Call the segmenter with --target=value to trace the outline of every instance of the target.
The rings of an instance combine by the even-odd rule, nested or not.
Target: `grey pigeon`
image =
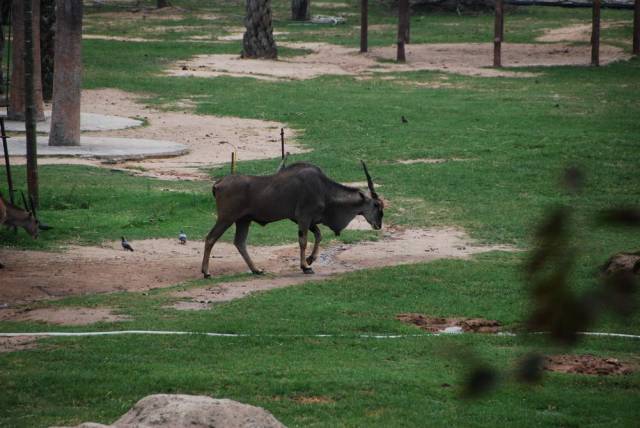
[[[179,237],[179,240],[180,244],[185,245],[187,241],[187,235],[183,232],[185,231],[181,230],[178,239]]]
[[[123,249],[126,250],[133,252],[134,250],[129,243],[124,237],[121,237],[121,244]]]

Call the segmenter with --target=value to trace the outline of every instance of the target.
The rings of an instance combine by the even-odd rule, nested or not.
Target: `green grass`
[[[35,323],[0,322],[0,331],[100,331],[116,329],[207,331],[254,334],[248,338],[137,336],[41,339],[38,349],[0,355],[0,426],[70,425],[89,419],[109,424],[141,397],[154,393],[188,393],[230,398],[264,407],[289,426],[633,426],[638,417],[639,375],[594,378],[575,375],[549,375],[541,385],[523,388],[507,376],[496,393],[474,402],[459,399],[468,355],[507,370],[518,357],[539,344],[512,337],[471,336],[406,338],[392,341],[359,339],[360,333],[418,333],[394,319],[399,312],[418,312],[436,316],[475,316],[498,320],[513,330],[525,320],[529,302],[521,271],[527,252],[486,254],[469,260],[455,260],[354,272],[331,280],[271,291],[197,312],[181,312],[165,307],[175,300],[169,293],[181,288],[214,286],[218,281],[244,279],[245,275],[194,281],[147,293],[115,293],[36,303],[30,306],[108,306],[134,320],[86,327],[64,327]],[[205,53],[239,53],[240,43],[197,43],[183,41],[194,35],[221,35],[242,24],[243,2],[224,2],[204,11],[219,16],[212,21],[197,14],[203,2],[173,1],[176,5],[197,9],[180,19],[149,19],[144,22],[93,16],[119,7],[87,7],[87,32],[153,38],[163,41],[143,44],[88,39],[84,42],[85,88],[113,87],[147,96],[144,102],[159,109],[171,106],[175,100],[193,97],[198,114],[278,120],[301,132],[299,142],[313,151],[292,158],[313,161],[338,181],[363,181],[358,159],[365,159],[389,206],[385,218],[391,224],[415,227],[458,226],[480,241],[531,248],[533,228],[549,209],[561,204],[572,207],[572,244],[580,253],[571,280],[579,293],[595,284],[594,271],[613,252],[638,249],[637,232],[600,226],[593,220],[598,210],[622,204],[640,204],[638,145],[640,103],[640,63],[637,59],[600,68],[562,67],[523,70],[543,73],[535,78],[473,78],[430,72],[395,74],[397,81],[326,77],[306,81],[270,82],[223,77],[212,79],[166,77],[160,73],[168,63]],[[42,218],[55,227],[33,242],[22,232],[0,231],[2,247],[56,250],[67,244],[89,245],[120,238],[174,237],[182,227],[192,239],[201,239],[214,221],[210,183],[151,180],[105,169],[41,165]],[[424,13],[412,18],[413,42],[485,42],[491,40],[491,14],[456,15]],[[507,16],[506,37],[513,42],[531,42],[546,29],[589,21],[589,11],[548,8],[518,8]],[[342,26],[306,26],[287,21],[289,2],[275,1],[275,28],[292,41],[321,41],[358,46],[357,17]],[[640,364],[635,340],[594,338],[582,341],[572,352],[612,357]],[[281,223],[251,229],[251,244],[276,244],[297,241],[292,224]],[[631,12],[606,10],[603,19],[630,23],[603,31],[604,41],[629,49]],[[583,193],[569,197],[558,184],[563,168],[577,164],[587,177]],[[592,330],[640,334],[640,316],[623,319],[603,317]],[[241,173],[264,174],[275,170],[277,159],[239,163]],[[396,20],[382,5],[372,2],[370,24],[393,24]],[[393,44],[395,30],[373,31],[369,37],[372,46]],[[413,158],[461,158],[447,163],[400,165],[394,160]],[[374,232],[347,232],[341,239],[349,242],[378,237]],[[357,12],[357,2],[351,0],[349,9],[313,9],[313,13]],[[453,86],[434,89],[410,84],[444,81]],[[24,188],[24,167],[13,169],[18,186]],[[292,337],[318,334],[345,335],[340,338]],[[301,404],[303,397],[321,397],[318,404]],[[226,167],[211,170],[212,179],[226,174]],[[175,31],[153,32],[151,26],[173,27]],[[301,51],[281,50],[282,55],[300,55]],[[408,116],[409,124],[400,124],[400,115]]]

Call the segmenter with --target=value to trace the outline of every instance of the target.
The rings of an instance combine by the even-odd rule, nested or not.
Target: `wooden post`
[[[632,53],[635,55],[640,55],[640,0],[635,0],[634,14],[633,35],[633,48]]]
[[[361,6],[360,37],[360,52],[364,53],[368,51],[368,0],[361,0]]]
[[[501,44],[503,40],[504,32],[504,5],[503,0],[496,0],[495,5],[494,35],[494,50],[493,67],[502,67],[501,54]]]
[[[5,127],[4,118],[0,116],[0,129],[3,146],[4,155],[6,172],[9,197],[10,202],[14,205],[14,191],[11,171],[9,154],[8,149],[6,132]]]
[[[406,62],[405,48],[407,31],[407,27],[409,4],[409,0],[399,0],[398,7],[398,23],[397,46],[397,62]]]
[[[37,157],[36,116],[34,77],[34,48],[33,25],[32,17],[33,13],[33,4],[31,0],[27,0],[24,4],[24,91],[26,142],[27,172],[27,182],[29,195],[32,200],[35,207],[39,207],[38,180]]]
[[[285,151],[284,134],[284,130],[285,129],[281,128],[281,134],[280,132],[281,138],[281,158],[284,159],[285,157]]]
[[[591,66],[599,66],[599,57],[600,35],[600,18],[601,0],[593,0],[592,27],[591,48]]]
[[[231,157],[231,174],[234,175],[236,171],[236,153],[237,152],[233,151]]]

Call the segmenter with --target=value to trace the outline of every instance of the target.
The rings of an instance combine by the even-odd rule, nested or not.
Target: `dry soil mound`
[[[422,329],[433,333],[452,332],[450,333],[461,332],[490,333],[495,333],[500,331],[501,327],[500,322],[493,320],[488,320],[480,318],[454,318],[432,317],[414,313],[405,313],[396,315],[396,319],[405,323],[417,326]]]
[[[621,362],[617,359],[613,358],[601,358],[586,354],[588,355],[561,355],[547,356],[545,359],[544,368],[549,371],[567,373],[573,373],[593,375],[630,374],[633,370],[628,364]]]
[[[97,428],[102,427],[125,428],[142,428],[146,427],[165,428],[175,428],[179,427],[202,428],[218,427],[231,428],[280,428],[285,427],[276,418],[264,409],[226,399],[215,399],[205,396],[177,395],[159,394],[146,397],[136,403],[132,409],[111,425],[106,425],[95,423],[86,423],[80,424],[75,428]]]

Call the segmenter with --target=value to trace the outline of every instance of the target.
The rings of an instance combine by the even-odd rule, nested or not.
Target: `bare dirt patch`
[[[545,42],[590,42],[592,29],[592,24],[588,23],[589,24],[575,24],[559,28],[549,29],[545,30],[544,34],[536,38],[536,41]],[[612,22],[601,22],[601,29],[605,29],[625,25],[626,23],[622,21],[616,21]]]
[[[139,104],[136,100],[140,97],[133,94],[113,89],[83,90],[82,99],[82,109],[86,112],[142,118],[148,122],[148,126],[115,131],[106,131],[90,133],[97,136],[114,137],[141,138],[173,141],[189,146],[189,153],[178,157],[142,160],[108,165],[109,168],[118,168],[127,169],[135,174],[167,179],[209,179],[208,175],[199,169],[229,163],[232,151],[236,150],[238,161],[280,157],[280,128],[286,128],[286,150],[293,154],[305,151],[295,144],[296,131],[287,128],[285,123],[230,117],[221,117],[190,114],[185,112],[164,112]],[[85,164],[99,166],[105,166],[98,161],[65,158],[42,158],[41,164]],[[16,163],[24,163],[24,158],[16,158]],[[179,100],[183,103],[187,103],[191,100]]]
[[[300,272],[298,266],[298,249],[296,245],[273,247],[266,260],[258,253],[254,259],[260,265],[267,266],[268,274],[262,277],[253,277],[249,280],[221,283],[210,287],[190,289],[173,293],[174,296],[205,305],[224,302],[245,297],[253,293],[263,291],[297,285],[310,281],[318,281],[332,278],[338,274],[364,269],[431,261],[443,258],[467,258],[471,255],[482,252],[498,250],[513,250],[508,247],[481,246],[470,241],[464,232],[450,228],[447,229],[413,229],[388,231],[381,240],[373,242],[364,242],[352,245],[336,244],[322,248],[319,259],[313,265],[316,275],[305,275]],[[212,268],[216,270],[222,261],[212,260]]]
[[[8,337],[0,336],[0,353],[6,353],[19,351],[29,349],[33,349],[37,347],[37,338],[30,336],[18,336]]]
[[[136,252],[124,252],[117,241],[98,247],[70,247],[66,251],[54,253],[39,251],[13,251],[0,248],[0,259],[7,265],[1,272],[0,302],[12,305],[68,296],[123,291],[142,291],[174,285],[187,280],[200,278],[202,242],[190,241],[185,245],[178,244],[177,240],[163,239],[151,239],[131,242]],[[355,270],[429,261],[444,258],[467,258],[473,254],[490,251],[513,251],[511,247],[485,246],[474,243],[463,231],[452,228],[412,229],[389,229],[383,233],[379,241],[350,244],[337,243],[322,246],[319,259],[313,264],[317,275],[305,275],[300,272],[297,244],[248,248],[256,265],[265,269],[269,274],[244,281],[218,284],[212,287],[192,289],[176,293],[177,297],[207,303],[227,301],[245,296],[252,292],[293,285],[312,280],[327,279],[334,275]],[[214,247],[211,268],[214,275],[248,272],[248,268],[232,244],[219,243]]]
[[[640,275],[640,251],[633,253],[619,253],[614,255],[602,266],[601,271],[603,275],[608,275],[633,274]]]
[[[629,374],[636,370],[632,366],[617,359],[613,358],[602,358],[587,354],[588,355],[555,355],[545,357],[544,364],[544,369],[552,372],[573,373],[591,375],[612,375]]]
[[[418,163],[429,164],[436,164],[443,163],[447,162],[447,159],[441,158],[418,158],[416,159],[412,159],[398,160],[397,163],[402,164],[414,164]]]
[[[414,325],[423,330],[433,333],[454,333],[463,332],[486,333],[496,333],[501,331],[501,324],[495,320],[488,320],[480,318],[455,318],[433,317],[415,313],[405,313],[396,315],[396,319],[410,325]]]
[[[112,41],[133,42],[160,42],[163,40],[159,39],[145,38],[129,36],[114,36],[94,34],[83,34],[82,38],[89,40],[108,40]]]
[[[105,12],[88,14],[86,17],[88,21],[94,21],[101,20],[118,22],[123,20],[130,21],[142,21],[151,20],[170,21],[183,20],[188,11],[178,7],[166,7],[161,9],[153,8],[134,8],[118,12]],[[199,14],[197,18],[212,20],[218,19],[217,16],[210,14]]]
[[[292,400],[298,403],[303,404],[327,404],[334,403],[336,400],[323,396],[295,396]]]
[[[352,6],[346,3],[336,2],[315,2],[313,6],[314,8],[331,9],[344,8],[348,8]]]
[[[441,71],[466,75],[490,77],[532,77],[535,73],[517,72],[510,70],[492,68],[492,43],[442,44],[412,44],[407,47],[407,64],[395,64],[396,47],[392,46],[372,49],[369,54],[360,54],[357,49],[323,43],[280,43],[284,46],[312,50],[311,54],[273,61],[241,59],[238,55],[198,55],[187,61],[181,61],[171,66],[167,71],[168,75],[183,76],[214,77],[223,75],[270,80],[276,79],[291,80],[311,79],[323,75],[365,75],[377,72],[400,72],[424,70]],[[588,65],[590,61],[590,47],[556,43],[557,44],[503,44],[503,64],[507,67],[555,66],[568,65]],[[631,58],[620,48],[601,44],[601,64]]]
[[[234,27],[228,30],[229,34],[222,36],[217,37],[217,40],[222,41],[242,41],[245,33],[245,28],[241,27]],[[289,34],[289,32],[283,31],[273,31],[273,36],[276,37],[287,35]]]
[[[111,309],[106,308],[63,307],[65,308],[42,308],[30,310],[31,309],[7,309],[0,311],[0,321],[38,321],[52,324],[77,326],[78,325],[87,325],[102,322],[110,322],[127,321],[131,319],[125,316],[114,314]]]

